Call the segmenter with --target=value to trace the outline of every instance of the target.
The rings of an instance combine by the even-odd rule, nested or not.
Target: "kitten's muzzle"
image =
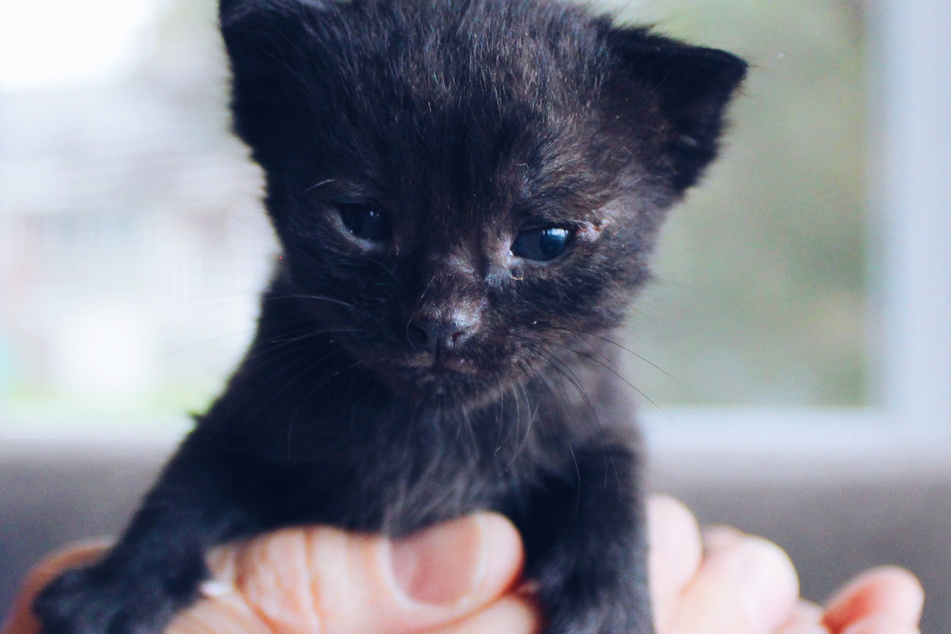
[[[440,352],[453,351],[457,350],[477,332],[479,327],[479,320],[477,315],[461,313],[456,315],[451,319],[415,318],[407,325],[407,336],[412,347],[418,352],[426,352],[438,356]]]

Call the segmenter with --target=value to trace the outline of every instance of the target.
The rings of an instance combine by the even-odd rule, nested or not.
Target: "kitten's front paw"
[[[39,595],[32,606],[42,625],[42,634],[160,634],[175,608],[172,601],[156,592],[150,592],[142,585],[115,577],[94,566],[66,572],[49,584]]]

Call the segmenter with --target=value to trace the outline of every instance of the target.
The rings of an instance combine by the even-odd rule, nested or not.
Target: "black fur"
[[[650,632],[638,451],[628,388],[613,370],[618,346],[610,340],[633,294],[649,277],[647,263],[661,218],[716,154],[724,106],[745,73],[745,63],[729,54],[675,42],[570,5],[528,0],[221,0],[221,26],[232,67],[234,126],[267,173],[267,209],[284,249],[271,286],[264,295],[256,338],[228,386],[180,447],[117,546],[100,563],[54,581],[35,603],[47,634],[157,633],[175,612],[192,602],[206,572],[202,557],[213,545],[291,524],[321,523],[397,536],[481,508],[507,514],[524,534],[528,575],[537,585],[554,634]],[[551,226],[572,235],[566,252],[545,262],[512,254],[518,235]],[[380,240],[361,240],[354,224],[381,217]]]

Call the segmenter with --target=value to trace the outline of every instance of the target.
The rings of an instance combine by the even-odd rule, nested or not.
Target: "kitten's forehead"
[[[474,94],[484,89],[495,95],[519,95],[532,102],[545,101],[557,96],[558,89],[567,81],[583,80],[590,51],[597,49],[607,23],[592,18],[578,7],[548,2],[502,2],[494,0],[374,0],[369,2],[354,2],[347,14],[349,38],[364,36],[365,40],[350,49],[351,53],[363,57],[364,68],[372,68],[382,55],[385,60],[384,74],[412,84],[413,90],[425,95],[457,97],[462,93]]]
[[[590,110],[597,96],[602,60],[596,53],[605,26],[575,8],[547,3],[505,3],[492,0],[455,1],[451,0],[386,0],[339,5],[344,27],[327,31],[315,40],[324,50],[314,54],[334,60],[333,66],[321,68],[321,74],[335,74],[346,98],[351,124],[369,131],[379,126],[389,142],[401,133],[429,145],[441,138],[445,143],[461,136],[486,135],[494,130],[497,137],[508,138],[521,130],[526,138],[561,133],[570,124],[569,117]]]

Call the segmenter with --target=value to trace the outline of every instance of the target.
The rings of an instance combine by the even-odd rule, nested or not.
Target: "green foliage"
[[[695,42],[728,49],[746,58],[753,65],[745,89],[732,110],[734,125],[725,142],[722,158],[710,171],[705,183],[673,214],[658,259],[658,283],[643,297],[631,328],[631,347],[676,377],[676,381],[634,360],[629,372],[650,398],[664,402],[805,405],[859,405],[865,402],[866,294],[865,140],[867,96],[864,13],[859,5],[841,0],[799,0],[781,3],[749,0],[657,1],[623,5],[622,14],[641,22],[654,23],[663,32]]]

